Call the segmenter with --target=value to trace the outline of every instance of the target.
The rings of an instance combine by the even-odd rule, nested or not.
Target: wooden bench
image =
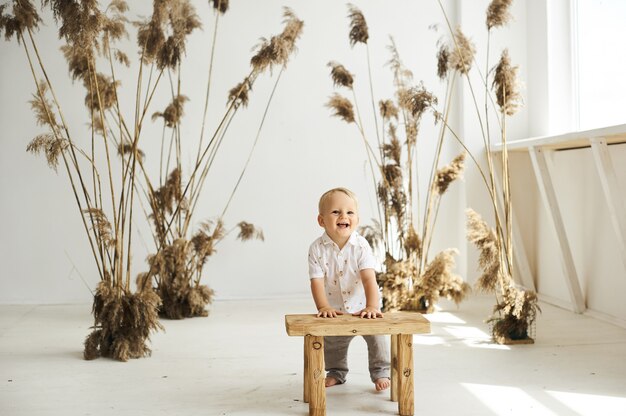
[[[285,319],[286,329],[289,336],[304,336],[304,402],[309,402],[309,416],[325,416],[326,412],[324,346],[324,336],[377,335],[391,335],[391,400],[398,402],[399,415],[404,416],[412,416],[414,412],[414,393],[413,352],[412,348],[413,334],[424,334],[430,332],[430,322],[420,314],[415,312],[394,312],[385,314],[384,318],[366,319],[349,315],[341,315],[336,318],[319,318],[312,314],[286,315]]]

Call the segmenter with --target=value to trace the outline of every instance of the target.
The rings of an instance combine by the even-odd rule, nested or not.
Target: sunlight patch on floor
[[[465,383],[460,383],[471,393],[496,415],[522,415],[526,416],[530,414],[534,416],[559,416],[543,405],[526,392],[519,388],[515,387],[492,385]]]
[[[444,326],[443,329],[445,331],[455,338],[462,341],[466,345],[472,347],[501,350],[509,350],[510,348],[505,345],[500,345],[493,342],[491,335],[476,327],[472,326]]]
[[[430,322],[442,324],[466,324],[466,322],[455,315],[451,313],[447,312],[437,312],[437,313],[426,315],[427,318]]]
[[[626,414],[626,397],[620,397],[600,395],[555,391],[548,391],[546,392],[567,407],[581,415],[596,415],[601,414],[604,416],[622,415]]]

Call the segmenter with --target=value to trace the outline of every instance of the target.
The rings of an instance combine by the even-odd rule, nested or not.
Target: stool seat
[[[313,314],[303,314],[285,315],[285,323],[287,334],[291,336],[304,336],[304,401],[309,403],[309,416],[326,416],[324,345],[324,336],[379,335],[391,335],[391,400],[398,402],[399,414],[403,416],[412,416],[414,412],[414,385],[412,335],[430,333],[430,322],[418,312],[392,312],[384,314],[384,318],[366,319],[346,314],[333,318],[320,318]]]

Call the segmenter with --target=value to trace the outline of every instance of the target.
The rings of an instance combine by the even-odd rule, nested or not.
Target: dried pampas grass
[[[480,215],[470,208],[466,209],[467,225],[467,239],[475,245],[479,251],[479,266],[482,270],[482,274],[478,279],[475,286],[481,291],[487,293],[491,293],[495,292],[501,280],[501,268],[500,247],[495,233],[487,224]]]
[[[509,116],[514,115],[520,106],[521,100],[521,96],[519,92],[519,86],[517,78],[517,74],[518,66],[511,66],[508,49],[504,49],[500,59],[494,70],[494,76],[492,85],[495,90],[498,105],[503,113]]]
[[[259,240],[264,241],[264,235],[262,230],[253,224],[243,221],[242,221],[237,224],[237,226],[239,229],[239,233],[237,237],[238,238],[243,241],[254,239],[258,239]]]
[[[383,119],[389,119],[393,118],[397,120],[398,118],[398,109],[392,100],[379,100],[379,111]]]
[[[283,14],[284,19],[283,22],[285,26],[281,34],[274,36],[269,39],[262,38],[260,43],[257,47],[257,52],[251,59],[251,65],[254,71],[259,73],[268,68],[272,69],[273,65],[286,66],[290,56],[295,52],[296,48],[295,43],[300,36],[304,25],[303,21],[299,20],[293,11],[285,6]]]
[[[4,30],[4,36],[7,41],[17,34],[17,40],[20,44],[24,32],[31,31],[38,28],[38,26],[42,21],[38,14],[34,5],[28,0],[22,0],[13,2],[12,14],[5,14],[8,4],[0,5],[0,36]]]
[[[464,169],[464,164],[466,153],[464,152],[454,158],[450,164],[443,167],[438,170],[436,174],[436,178],[434,184],[436,188],[439,195],[443,195],[446,191],[451,183],[455,180],[461,177]]]
[[[348,88],[352,88],[353,82],[353,75],[342,65],[336,62],[332,61],[327,64],[331,69],[331,77],[335,86],[343,86]]]
[[[355,122],[354,112],[352,103],[346,98],[335,92],[330,98],[326,106],[334,111],[333,115],[342,119],[347,123],[351,123]]]
[[[449,67],[450,53],[447,45],[442,44],[439,49],[437,55],[437,76],[442,80],[446,78],[448,73]]]
[[[438,100],[435,95],[425,89],[425,88],[422,82],[417,86],[411,88],[403,93],[402,94],[399,103],[401,107],[409,111],[414,118],[419,119],[428,108],[431,108],[438,104]]]
[[[502,302],[497,303],[494,307],[494,316],[487,321],[492,324],[492,333],[496,341],[505,343],[509,340],[516,341],[520,340],[531,339],[531,331],[538,312],[542,312],[537,302],[538,302],[537,295],[533,292],[519,289],[514,286],[510,286],[505,289]]]
[[[27,151],[36,154],[38,154],[43,151],[46,157],[48,165],[56,171],[58,166],[59,159],[62,155],[62,152],[68,148],[69,142],[64,139],[57,139],[52,133],[45,133],[37,136],[31,141],[27,147]]]
[[[348,16],[350,20],[350,31],[349,33],[350,45],[353,46],[357,43],[362,43],[367,44],[368,38],[369,38],[368,27],[364,16],[360,9],[350,3],[348,6],[349,12]]]
[[[229,6],[229,0],[210,0],[210,2],[215,10],[223,14],[228,10]]]
[[[454,39],[452,51],[450,54],[449,63],[452,68],[463,74],[467,74],[471,69],[476,51],[474,44],[464,35],[460,28],[457,28],[454,34]]]
[[[149,257],[148,262],[150,269],[158,278],[158,284],[155,291],[162,301],[159,311],[160,316],[170,319],[180,319],[199,316],[209,316],[205,306],[212,302],[214,291],[207,286],[194,283],[194,275],[197,271],[196,262],[200,261],[196,249],[205,249],[202,254],[205,258],[207,254],[206,246],[198,241],[188,241],[181,238],[175,240],[173,244],[162,247],[157,254]]]
[[[234,107],[237,108],[243,105],[245,108],[248,104],[249,98],[248,94],[251,89],[251,83],[249,79],[247,79],[242,82],[238,84],[229,91],[228,102],[233,102]]]
[[[487,9],[486,16],[486,25],[489,31],[493,28],[506,25],[512,18],[512,16],[509,10],[513,0],[492,0]]]
[[[454,256],[459,252],[455,249],[449,249],[441,252],[427,265],[423,274],[418,281],[418,286],[424,299],[423,303],[427,308],[426,312],[431,314],[434,310],[434,306],[441,296],[447,297],[458,304],[470,293],[470,286],[459,276],[452,272],[455,267],[455,263]]]
[[[87,337],[84,343],[84,358],[90,360],[100,357],[107,357],[122,361],[149,356],[151,351],[147,344],[150,338],[150,333],[163,328],[158,319],[157,310],[160,300],[157,294],[152,291],[140,291],[131,294],[117,287],[112,287],[110,281],[100,281],[94,297],[93,312],[95,320],[93,331]]]
[[[181,95],[177,95],[173,100],[166,108],[163,112],[155,112],[152,116],[152,120],[162,117],[167,127],[173,127],[177,125],[184,114],[183,110],[183,106],[185,102],[189,100],[187,96]]]

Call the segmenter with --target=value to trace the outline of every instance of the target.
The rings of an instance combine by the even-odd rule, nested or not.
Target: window
[[[573,36],[575,76],[574,82],[577,87],[577,104],[578,128],[584,130],[619,124],[626,124],[626,49],[623,44],[626,37],[626,2],[622,0],[576,0],[573,4]]]

